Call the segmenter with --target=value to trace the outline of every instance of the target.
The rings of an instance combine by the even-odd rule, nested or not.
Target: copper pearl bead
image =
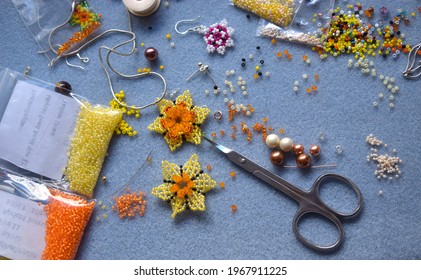
[[[303,153],[305,149],[303,145],[301,144],[297,144],[293,146],[293,150],[296,155],[298,155]]]
[[[300,154],[299,154],[296,159],[296,163],[299,168],[306,168],[310,166],[311,164],[311,159],[309,155],[304,153]]]
[[[144,54],[145,58],[149,61],[153,61],[157,59],[158,57],[158,53],[157,49],[153,48],[154,47],[150,47],[146,49],[145,48]]]
[[[270,160],[272,163],[272,164],[280,166],[283,164],[284,159],[284,155],[281,151],[275,150],[276,151],[272,151],[270,155]]]
[[[311,154],[314,156],[318,156],[320,153],[320,147],[318,145],[314,144],[315,145],[311,145],[310,149],[309,149]]]

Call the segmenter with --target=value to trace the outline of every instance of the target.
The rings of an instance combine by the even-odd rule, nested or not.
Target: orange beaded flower
[[[172,210],[172,218],[186,209],[189,209],[193,211],[206,211],[205,200],[205,193],[216,187],[216,182],[211,179],[209,175],[204,173],[201,167],[196,154],[193,154],[187,162],[183,165],[179,166],[176,164],[165,161],[162,162],[162,170],[164,181],[164,183],[159,186],[152,189],[152,194],[165,201],[171,204]]]
[[[164,99],[159,102],[158,106],[160,113],[159,117],[154,122],[148,126],[149,130],[163,134],[166,141],[171,151],[173,151],[178,147],[182,145],[184,139],[189,142],[193,143],[197,145],[201,143],[201,137],[202,133],[200,127],[210,112],[209,108],[194,106],[189,90],[186,90],[182,95],[178,96],[175,102]]]

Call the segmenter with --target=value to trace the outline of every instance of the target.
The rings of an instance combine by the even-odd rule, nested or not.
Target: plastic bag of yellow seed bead
[[[298,8],[301,1],[297,0],[230,0],[233,5],[245,10],[253,13],[264,19],[265,19],[279,26],[286,27],[290,25],[293,19],[295,11]]]
[[[102,106],[92,106],[87,102],[83,102],[78,116],[74,133],[71,139],[70,147],[68,155],[69,159],[64,174],[70,185],[71,190],[89,197],[93,197],[93,192],[97,182],[108,147],[110,141],[113,135],[115,129],[122,119],[122,111]]]
[[[285,41],[289,41],[314,46],[322,46],[327,37],[329,26],[332,16],[333,9],[335,1],[333,0],[311,0],[309,1],[303,1],[294,14],[294,16],[289,26],[285,26],[264,20],[260,20],[256,36],[259,36],[273,38]]]
[[[102,15],[95,12],[86,0],[73,1],[51,0],[38,0],[35,2],[32,0],[12,0],[12,2],[29,30],[30,30],[43,52],[51,62],[52,65],[58,58],[68,56],[76,49],[83,46],[88,40],[97,34],[102,23]],[[63,23],[64,18],[68,20]]]
[[[47,183],[11,172],[5,169],[0,169],[0,232],[3,232],[0,236],[0,256],[10,259],[23,260],[35,260],[39,259],[58,260],[70,260],[75,258],[77,251],[95,204],[95,200],[88,200],[77,195],[58,190],[55,184],[49,182]]]

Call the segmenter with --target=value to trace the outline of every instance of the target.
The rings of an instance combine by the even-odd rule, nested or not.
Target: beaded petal
[[[171,204],[172,212],[172,218],[186,209],[189,209],[193,211],[206,211],[205,200],[205,193],[216,187],[216,182],[207,174],[203,173],[197,155],[193,154],[185,164],[181,166],[165,161],[162,162],[162,174],[164,179],[164,183],[152,189],[152,194],[165,201]]]
[[[186,90],[182,95],[178,96],[175,102],[164,99],[158,103],[158,107],[160,115],[153,123],[148,126],[149,130],[157,132],[164,135],[164,137],[171,151],[173,151],[178,147],[182,145],[184,139],[189,142],[193,143],[197,145],[201,143],[202,132],[200,127],[210,112],[209,108],[194,106],[189,90]]]

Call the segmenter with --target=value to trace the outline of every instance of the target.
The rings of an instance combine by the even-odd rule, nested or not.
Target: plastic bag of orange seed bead
[[[81,97],[74,94],[69,84],[63,81],[54,85],[8,69],[0,68],[0,166],[33,177],[50,179],[57,182],[64,181],[70,190],[87,196],[92,197],[107,150],[115,129],[122,119],[122,111],[99,105],[93,105]]]
[[[0,257],[19,260],[69,260],[74,259],[83,236],[85,227],[88,223],[95,204],[95,200],[89,200],[78,195],[59,190],[56,184],[31,178],[0,168],[0,233]]]
[[[279,40],[288,41],[299,43],[312,46],[323,46],[324,41],[326,40],[330,22],[332,17],[332,13],[335,1],[333,0],[311,0],[307,1],[303,1],[295,13],[290,25],[286,26],[279,25],[265,20],[260,20],[256,35],[258,36],[267,37]]]
[[[88,40],[97,34],[102,24],[102,15],[95,12],[86,0],[72,0],[68,1],[58,0],[12,0],[12,2],[19,13],[25,24],[32,34],[39,45],[42,51],[52,63],[60,57],[63,57],[85,44]]]

